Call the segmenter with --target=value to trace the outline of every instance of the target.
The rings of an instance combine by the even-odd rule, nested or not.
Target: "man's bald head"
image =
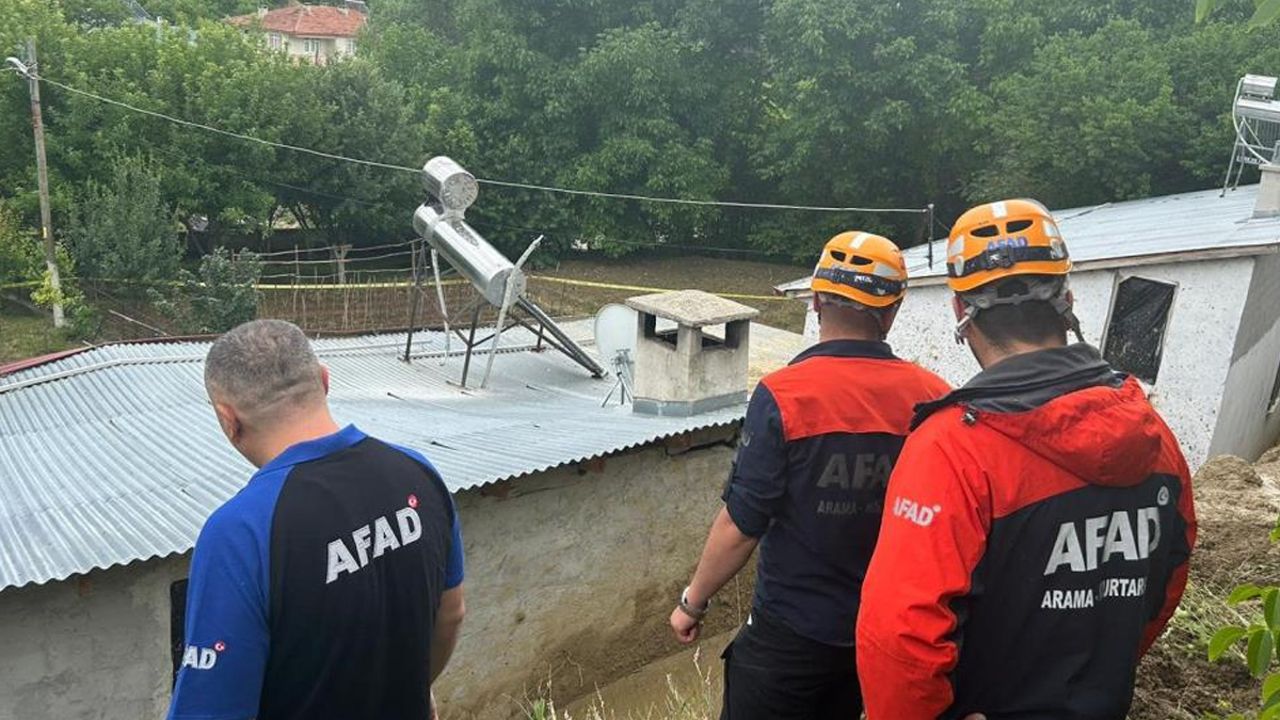
[[[324,402],[326,391],[324,371],[303,332],[294,324],[280,320],[263,319],[245,323],[224,334],[210,349],[205,362],[205,385],[213,401],[231,406],[244,421],[251,424],[269,421]]]

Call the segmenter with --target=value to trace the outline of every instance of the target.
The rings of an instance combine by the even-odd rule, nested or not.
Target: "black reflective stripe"
[[[1055,257],[1053,249],[1049,247],[997,247],[989,248],[979,255],[964,262],[964,272],[956,274],[954,263],[947,263],[948,276],[955,278],[964,277],[976,273],[1001,268],[1009,268],[1018,263],[1027,262],[1065,260],[1068,256]]]
[[[841,268],[822,268],[815,273],[815,278],[824,280],[866,291],[878,296],[889,296],[903,292],[904,282],[880,277],[872,274],[858,272]]]

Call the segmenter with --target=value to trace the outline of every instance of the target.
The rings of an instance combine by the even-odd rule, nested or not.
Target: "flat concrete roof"
[[[751,319],[759,315],[759,310],[701,290],[682,290],[634,297],[627,300],[627,305],[638,311],[694,327],[701,327]]]

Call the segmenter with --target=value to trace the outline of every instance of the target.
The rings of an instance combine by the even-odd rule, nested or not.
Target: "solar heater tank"
[[[509,277],[514,283],[514,298],[523,297],[526,287],[525,276],[511,261],[489,243],[460,217],[449,217],[445,211],[434,205],[422,204],[413,216],[415,229],[447,262],[476,287],[488,302],[496,306],[502,305]]]

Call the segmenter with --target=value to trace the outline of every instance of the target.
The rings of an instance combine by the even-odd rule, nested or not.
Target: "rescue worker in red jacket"
[[[937,376],[895,356],[885,341],[904,295],[907,273],[901,252],[889,239],[863,232],[848,232],[835,236],[825,247],[813,275],[814,307],[820,317],[820,342],[759,383],[748,406],[737,457],[698,567],[669,621],[679,641],[695,641],[712,596],[745,565],[758,543],[760,547],[756,585],[750,617],[724,655],[726,676],[722,717],[727,720],[856,718],[862,710],[852,641],[861,584],[877,536],[889,475],[904,441],[915,404],[943,396],[950,388]]]
[[[865,581],[857,631],[857,657],[869,720],[928,720],[982,714],[989,720],[1123,720],[1131,703],[1136,665],[1174,613],[1184,588],[1196,527],[1189,471],[1176,440],[1134,379],[1114,371],[1091,345],[1066,343],[1068,329],[1080,337],[1066,278],[1072,262],[1055,221],[1041,204],[1027,200],[1012,200],[975,207],[957,221],[950,235],[947,260],[959,341],[966,341],[983,369],[971,382],[942,400],[922,406],[890,482],[880,539]]]

